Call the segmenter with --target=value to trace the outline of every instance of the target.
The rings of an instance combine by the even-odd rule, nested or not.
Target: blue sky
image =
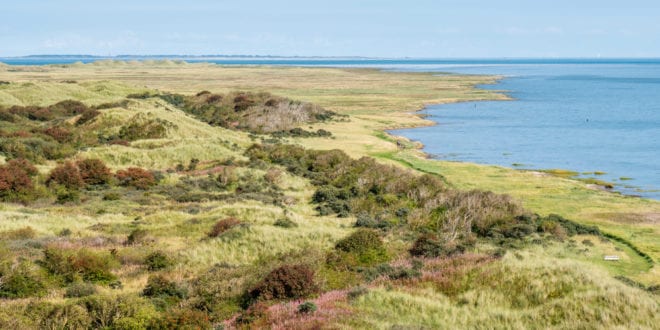
[[[82,54],[105,55],[134,54],[250,54],[259,55],[421,57],[660,57],[660,1],[560,0],[552,1],[514,0],[492,1],[457,0],[381,1],[370,0],[298,1],[261,1],[253,0],[231,1],[180,1],[162,0],[156,1],[22,0],[5,2],[0,9],[0,56],[18,56],[32,54]]]

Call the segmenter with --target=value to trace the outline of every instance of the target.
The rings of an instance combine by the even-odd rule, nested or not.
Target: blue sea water
[[[439,159],[471,162],[529,169],[544,169],[559,168],[582,172],[606,172],[602,175],[583,175],[617,183],[616,191],[660,200],[660,99],[660,59],[386,59],[344,58],[198,57],[192,58],[174,57],[192,62],[211,62],[226,65],[260,65],[370,67],[401,71],[421,71],[500,75],[504,77],[498,84],[479,87],[505,91],[514,101],[483,101],[431,106],[423,111],[438,125],[392,132],[424,143],[426,152]],[[58,64],[95,61],[102,58],[78,57],[32,57],[28,58],[0,58],[0,62],[17,65]],[[145,59],[138,57],[117,57],[118,60]],[[174,58],[163,56],[148,59]]]

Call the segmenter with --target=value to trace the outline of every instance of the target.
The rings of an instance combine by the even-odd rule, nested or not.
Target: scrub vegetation
[[[620,196],[591,189],[582,182],[544,174],[468,164],[438,162],[422,158],[414,143],[381,133],[384,128],[426,123],[416,116],[402,112],[430,103],[504,97],[496,93],[474,89],[474,84],[491,82],[492,77],[390,73],[369,70],[219,67],[205,64],[181,64],[166,62],[146,63],[105,62],[83,65],[32,67],[0,67],[5,83],[0,88],[0,329],[103,328],[113,329],[358,328],[654,328],[659,322],[658,233],[652,215],[660,212],[657,202]],[[605,255],[619,255],[618,262],[602,261]]]

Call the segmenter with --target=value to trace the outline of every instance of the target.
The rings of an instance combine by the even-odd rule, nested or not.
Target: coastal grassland
[[[582,223],[598,226],[603,231],[620,237],[650,255],[653,260],[643,272],[634,267],[627,275],[647,283],[657,283],[660,279],[660,271],[656,265],[660,257],[659,235],[657,221],[657,215],[660,210],[660,205],[657,201],[621,195],[587,187],[581,182],[534,171],[521,171],[498,167],[456,162],[440,162],[424,158],[417,150],[403,150],[399,151],[381,153],[374,156],[404,164],[424,172],[440,174],[458,189],[486,189],[496,192],[509,194],[522,201],[524,206],[541,214],[558,214]],[[605,266],[619,268],[616,264],[601,262]]]
[[[647,297],[635,297],[632,289],[614,281],[597,267],[571,260],[550,258],[541,251],[518,253],[506,256],[501,263],[486,265],[480,272],[482,276],[469,277],[465,279],[468,289],[461,289],[455,294],[447,296],[431,279],[426,285],[412,284],[377,286],[355,300],[353,305],[360,317],[354,320],[352,326],[363,328],[389,329],[393,327],[461,328],[480,329],[504,328],[513,329],[555,329],[578,328],[653,328],[658,321],[658,313],[646,314],[650,311],[657,310],[657,302]],[[497,281],[492,277],[501,277]]]
[[[45,294],[36,286],[31,298],[0,301],[0,328],[35,328],[47,326],[38,320],[87,324],[112,324],[117,328],[144,328],[147,323],[161,318],[237,326],[272,326],[294,319],[299,327],[323,325],[364,328],[391,328],[397,326],[512,328],[556,327],[651,328],[657,323],[658,297],[648,286],[659,283],[657,270],[632,247],[658,260],[657,230],[650,214],[658,213],[658,203],[594,190],[579,182],[538,173],[461,163],[439,162],[424,158],[414,143],[382,133],[389,128],[431,124],[410,113],[425,104],[507,97],[492,91],[475,90],[474,85],[494,82],[494,77],[381,72],[374,70],[250,67],[225,67],[203,64],[105,62],[86,65],[0,68],[7,85],[0,85],[3,105],[47,105],[70,98],[79,99],[89,106],[122,101],[129,95],[144,93],[225,93],[238,90],[269,93],[316,104],[349,115],[348,119],[302,125],[304,129],[327,129],[332,137],[283,138],[267,144],[268,136],[256,136],[240,130],[208,125],[158,97],[132,98],[124,105],[104,107],[96,119],[82,127],[104,136],[115,135],[135,119],[164,121],[166,130],[155,138],[138,138],[123,145],[104,143],[80,147],[68,160],[100,159],[114,172],[136,166],[152,170],[161,181],[144,189],[114,183],[80,190],[79,200],[50,186],[35,201],[26,204],[0,203],[0,258],[7,249],[15,254],[11,268],[0,262],[0,271],[53,281]],[[341,175],[345,172],[322,170],[335,159],[358,167],[368,164],[376,171],[354,172],[364,180],[392,180],[383,189],[406,185],[401,178],[421,178],[420,173],[432,173],[418,185],[430,182],[441,196],[469,196],[445,194],[443,184],[463,191],[477,189],[510,194],[529,210],[543,216],[555,213],[584,224],[592,224],[632,245],[592,233],[569,236],[560,225],[546,231],[538,219],[497,228],[513,238],[480,237],[479,243],[468,246],[469,253],[453,255],[431,239],[428,252],[437,257],[412,257],[408,251],[419,233],[411,231],[394,219],[366,219],[361,226],[374,226],[379,229],[355,228],[360,217],[352,213],[338,215],[321,207],[346,205],[334,198],[325,204],[311,203],[319,198],[324,174]],[[246,293],[277,268],[295,280],[298,263],[315,269],[319,293],[306,298],[318,306],[318,311],[307,315],[296,311],[302,301],[281,299],[265,305],[246,300]],[[26,261],[43,262],[46,248],[60,249],[87,262],[116,277],[117,282],[93,284],[99,294],[85,297],[66,296],[68,291],[81,291],[62,274],[18,267]],[[378,189],[355,196],[353,206],[399,212],[398,200]],[[350,237],[358,248],[374,235],[378,247],[363,254],[336,250],[336,243]],[[45,160],[39,164],[35,184],[42,188],[59,160]],[[283,147],[278,157],[245,152],[254,142]],[[374,156],[378,163],[355,163],[336,152],[325,159],[318,150],[340,149],[353,158]],[[436,230],[424,214],[416,218],[420,229]],[[127,317],[101,319],[98,310],[112,310]],[[613,278],[618,274],[642,283],[633,288]],[[603,254],[620,254],[621,261],[614,264],[602,261]],[[496,205],[507,198],[478,193],[476,198],[492,197]],[[376,167],[381,163],[397,164],[398,168]],[[412,210],[400,207],[403,218]],[[315,156],[313,166],[302,161]],[[280,145],[295,143],[307,149]]]

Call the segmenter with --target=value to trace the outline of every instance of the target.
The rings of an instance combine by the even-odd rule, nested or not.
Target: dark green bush
[[[168,297],[184,298],[187,293],[174,282],[169,280],[165,277],[161,275],[151,275],[148,279],[146,287],[143,290],[142,294],[147,297],[170,296]]]
[[[47,287],[43,278],[28,264],[24,262],[20,264],[12,269],[4,270],[0,270],[0,298],[23,298],[39,296],[43,296],[46,292]]]
[[[254,300],[289,299],[305,297],[317,291],[317,287],[314,281],[314,270],[310,267],[306,265],[283,265],[273,270],[263,279],[249,291],[249,297]]]
[[[298,309],[298,313],[305,314],[310,314],[314,313],[317,309],[316,303],[308,301],[299,305],[297,311]]]
[[[159,270],[169,267],[173,264],[172,260],[164,253],[160,251],[156,251],[148,255],[145,259],[145,263],[147,266],[148,270],[152,271]]]
[[[340,250],[345,252],[362,253],[372,250],[379,250],[383,248],[383,244],[381,239],[375,231],[366,229],[359,229],[355,231],[355,232],[341,240],[335,246],[337,250]]]
[[[274,224],[276,226],[286,228],[293,228],[298,226],[298,224],[288,218],[281,218],[277,220],[276,220]]]

